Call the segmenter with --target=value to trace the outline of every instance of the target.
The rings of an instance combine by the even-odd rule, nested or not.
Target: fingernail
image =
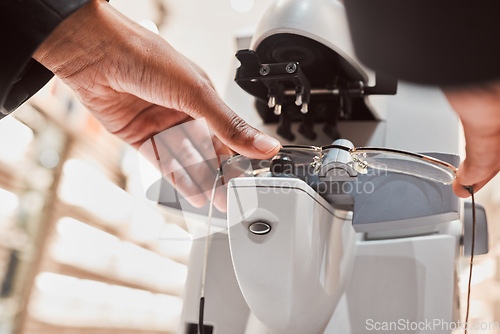
[[[258,150],[264,154],[267,154],[274,150],[280,145],[279,141],[273,138],[263,134],[260,133],[255,136],[253,143],[254,147]]]

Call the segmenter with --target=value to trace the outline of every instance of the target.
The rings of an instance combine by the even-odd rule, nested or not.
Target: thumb
[[[479,164],[471,158],[466,158],[462,164],[459,167],[455,181],[453,185],[453,189],[456,195],[463,198],[466,198],[470,196],[470,193],[463,186],[473,186],[474,192],[478,191],[494,177],[499,171],[494,169],[489,166],[483,166]]]

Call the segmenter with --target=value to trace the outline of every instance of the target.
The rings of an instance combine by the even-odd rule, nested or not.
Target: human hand
[[[466,197],[470,196],[469,192],[462,187],[473,185],[475,192],[479,190],[495,176],[500,171],[500,82],[492,83],[457,89],[451,89],[445,90],[445,94],[449,102],[460,118],[462,122],[464,130],[466,142],[466,158],[459,168],[457,173],[457,177],[453,185],[454,192],[460,197]]]
[[[163,204],[171,203],[182,208],[184,205],[175,192],[179,192],[188,202],[196,207],[201,207],[211,198],[215,185],[214,202],[215,207],[222,211],[226,211],[226,188],[218,174],[220,163],[232,154],[210,131],[204,118],[201,119],[192,120],[173,127],[155,135],[143,143],[138,151],[156,166],[165,180],[175,187],[174,193],[169,187],[162,187],[162,179],[158,180],[147,189],[146,196],[150,199]]]
[[[81,101],[110,132],[115,134],[137,149],[150,138],[166,129],[193,119],[205,118],[208,125],[215,134],[214,143],[218,154],[229,154],[232,150],[252,158],[269,158],[278,152],[280,145],[278,141],[261,133],[250,126],[223,103],[207,79],[196,70],[193,65],[163,39],[125,17],[103,0],[93,0],[59,25],[56,29],[34,54],[34,58],[60,77],[68,86],[74,90]],[[191,140],[178,142],[184,146],[183,152],[192,152]],[[200,205],[201,201],[195,200],[195,204]]]

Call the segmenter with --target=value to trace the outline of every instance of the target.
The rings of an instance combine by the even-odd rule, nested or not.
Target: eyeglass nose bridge
[[[341,146],[338,148],[333,148],[329,149],[327,154],[323,157],[323,162],[319,171],[318,176],[320,180],[325,182],[348,181],[356,181],[359,172],[355,169],[356,163],[348,150],[344,149],[340,149]],[[346,140],[340,140],[343,142],[339,143],[335,142],[334,144],[341,145],[346,148],[351,148],[353,147],[352,143]]]
[[[319,179],[324,182],[352,181],[357,180],[358,172],[354,167],[354,165],[350,163],[338,162],[334,161],[332,162],[323,163],[319,171],[318,176]]]
[[[330,146],[325,148],[324,152],[325,152],[318,175],[319,179],[326,182],[347,181],[352,181],[356,180],[359,172],[356,167],[356,163],[353,158],[350,151],[354,146],[351,142],[345,139],[338,139]]]

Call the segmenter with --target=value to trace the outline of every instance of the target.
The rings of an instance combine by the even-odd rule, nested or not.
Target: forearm
[[[77,72],[80,72],[90,65],[104,59],[112,46],[114,38],[121,38],[117,33],[110,36],[113,32],[111,18],[116,15],[109,15],[109,12],[114,10],[103,0],[92,0],[60,24],[35,52],[32,57],[49,69],[55,74],[63,79],[67,79]]]
[[[83,103],[108,130],[136,147],[152,135],[165,129],[170,123],[163,128],[151,119],[149,113],[143,113],[146,96],[141,96],[143,100],[130,98],[130,94],[139,95],[142,84],[149,88],[150,94],[155,92],[146,80],[146,66],[152,64],[152,57],[160,57],[154,46],[161,37],[146,30],[120,13],[104,0],[92,0],[62,23],[36,51],[34,57],[72,88]],[[161,40],[164,47],[163,56],[168,57],[176,51]],[[165,81],[168,81],[168,76],[164,75]]]
[[[103,0],[92,0],[62,23],[36,51],[34,57],[52,71],[74,90],[81,101],[110,132],[117,135],[135,148],[155,134],[189,119],[205,117],[211,128],[221,141],[236,151],[254,157],[268,157],[279,151],[279,142],[258,132],[247,124],[230,109],[218,96],[206,77],[199,73],[191,63],[160,36],[144,28],[121,14]]]

